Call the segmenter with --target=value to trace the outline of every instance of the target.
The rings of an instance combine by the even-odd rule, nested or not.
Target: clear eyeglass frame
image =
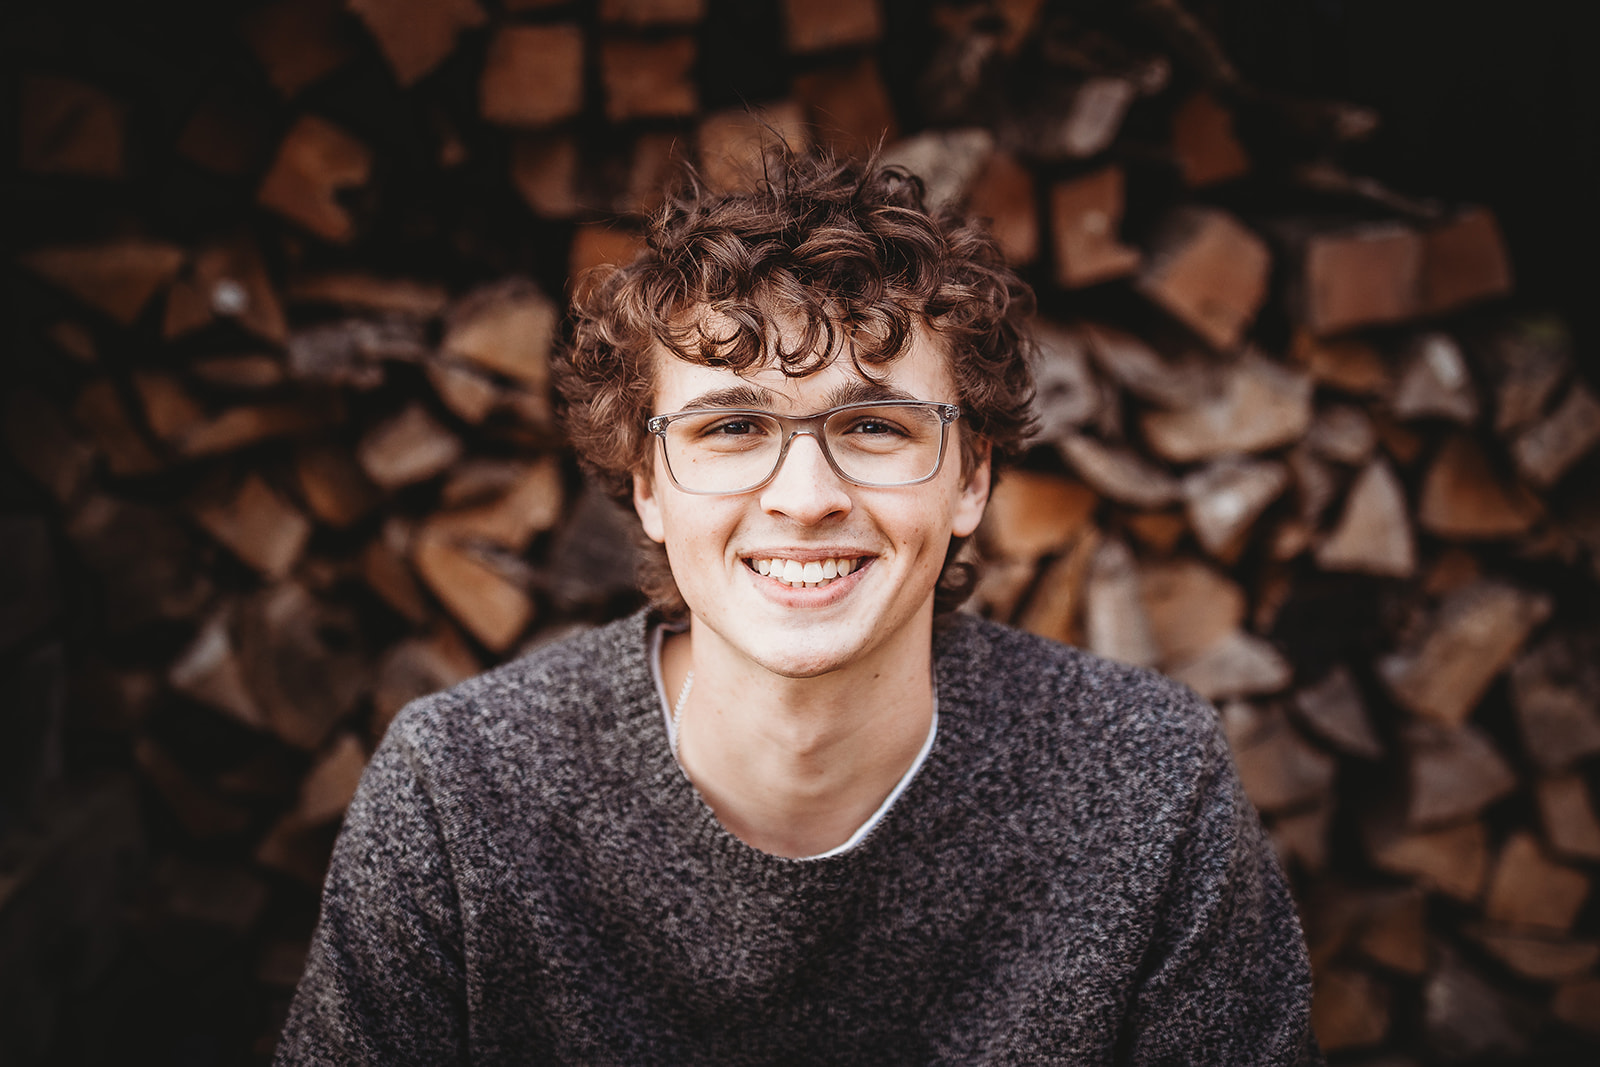
[[[867,488],[895,488],[922,484],[934,478],[942,468],[950,427],[962,414],[958,405],[943,402],[915,400],[887,400],[853,403],[831,408],[810,416],[792,417],[757,408],[698,408],[651,416],[646,423],[647,430],[658,439],[664,464],[675,487],[689,495],[714,496],[736,495],[764,488],[777,475],[795,438],[804,433],[812,436],[833,472],[844,481]],[[843,413],[864,409],[881,409],[887,407],[919,408],[931,411],[940,419],[940,435],[937,458],[926,474],[913,479],[888,482],[872,482],[853,477],[841,468],[829,447],[824,429],[827,420]],[[684,418],[734,415],[756,416],[778,422],[783,438],[771,470],[758,480],[740,488],[707,490],[685,486],[674,471],[666,435],[671,423]]]

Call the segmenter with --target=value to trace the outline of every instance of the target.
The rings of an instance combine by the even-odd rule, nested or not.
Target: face
[[[652,443],[650,474],[634,476],[634,502],[648,536],[664,544],[676,583],[689,609],[698,658],[701,642],[767,671],[787,677],[811,677],[921,650],[925,657],[931,640],[933,592],[952,536],[970,536],[982,518],[990,481],[987,457],[963,475],[959,421],[950,427],[943,463],[933,480],[910,486],[868,489],[843,480],[831,469],[814,436],[796,436],[776,476],[762,488],[726,497],[684,494],[670,480],[657,444]],[[694,406],[698,399],[733,389],[757,390],[761,407],[783,415],[810,415],[837,405],[848,390],[865,380],[846,357],[807,377],[793,380],[770,367],[740,375],[728,369],[698,366],[664,355],[659,357],[654,413],[670,413]],[[915,399],[956,402],[956,390],[943,354],[920,327],[910,348],[885,370],[873,368],[882,385]],[[788,563],[849,571],[806,588],[761,571],[793,572]]]

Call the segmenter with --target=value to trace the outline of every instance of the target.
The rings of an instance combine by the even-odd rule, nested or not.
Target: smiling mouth
[[[779,557],[747,559],[745,565],[760,574],[772,578],[793,588],[815,588],[827,585],[858,570],[869,561],[869,557],[839,557],[804,562]]]

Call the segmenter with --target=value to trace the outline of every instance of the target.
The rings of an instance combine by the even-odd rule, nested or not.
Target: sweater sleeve
[[[1210,741],[1210,761],[1199,787],[1192,830],[1180,848],[1144,970],[1144,978],[1130,1007],[1120,1061],[1138,1065],[1218,1064],[1287,1067],[1322,1064],[1323,1059],[1310,1029],[1310,970],[1302,931],[1281,869],[1241,785],[1219,731]]]
[[[415,751],[393,727],[366,770],[335,845],[324,889],[321,913],[308,958],[274,1061],[275,1065],[324,1064],[445,1064],[466,1061],[466,1017],[459,909],[441,828],[418,771]]]

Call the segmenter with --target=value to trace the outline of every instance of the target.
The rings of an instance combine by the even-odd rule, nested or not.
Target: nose
[[[811,432],[798,432],[792,439],[775,475],[760,491],[760,504],[766,512],[783,515],[802,525],[813,525],[830,517],[846,515],[853,505],[847,484],[834,471],[823,453],[820,441]]]

